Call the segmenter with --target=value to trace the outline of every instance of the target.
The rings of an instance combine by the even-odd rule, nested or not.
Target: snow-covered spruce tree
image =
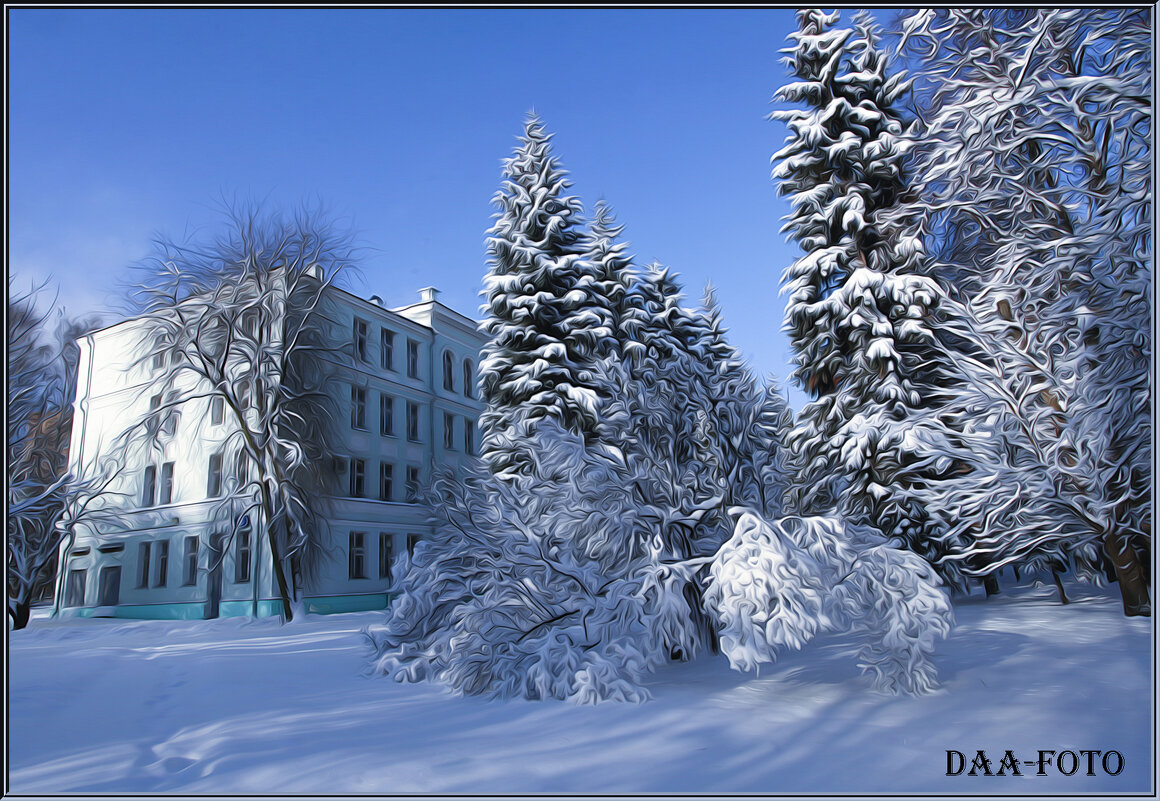
[[[706,330],[704,360],[708,381],[707,406],[720,456],[726,507],[744,506],[764,515],[776,516],[781,512],[788,479],[785,440],[792,428],[792,414],[773,377],[769,377],[764,389],[760,387],[735,348],[727,339],[721,310],[714,289],[709,286],[699,313]]]
[[[610,700],[640,701],[648,697],[640,681],[669,655],[656,647],[649,618],[658,615],[645,583],[656,571],[637,535],[642,531],[631,469],[614,449],[590,444],[577,432],[565,430],[558,419],[546,416],[529,427],[529,447],[537,455],[534,470],[513,470],[498,476],[482,465],[464,479],[446,477],[437,483],[436,532],[421,544],[394,587],[400,593],[384,626],[369,630],[376,652],[376,669],[401,681],[435,680],[462,694],[538,699],[564,699],[582,703]]]
[[[957,333],[977,344],[970,357],[955,361],[963,394],[952,405],[979,410],[979,422],[965,431],[964,451],[979,455],[955,486],[936,485],[922,501],[948,520],[958,559],[975,561],[977,570],[1030,561],[1061,563],[1073,554],[1089,558],[1099,548],[1116,568],[1127,614],[1148,613],[1151,427],[1149,413],[1151,206],[1150,32],[1147,16],[1141,9],[1002,11],[929,10],[909,16],[904,27],[909,52],[927,63],[933,89],[923,104],[929,114],[920,149],[921,202],[909,213],[926,231],[937,270],[958,283],[961,312],[950,316]],[[982,486],[999,487],[999,496],[978,497]],[[987,444],[1001,436],[1003,450]]]
[[[777,111],[771,117],[786,121],[790,132],[785,145],[774,157],[780,192],[791,196],[792,211],[784,228],[805,252],[782,277],[788,294],[786,324],[796,356],[795,379],[814,397],[799,416],[790,443],[797,475],[793,496],[794,508],[801,514],[826,514],[835,509],[853,524],[873,526],[888,537],[900,537],[916,552],[934,559],[932,520],[899,489],[900,466],[912,458],[906,423],[912,412],[933,402],[931,320],[943,291],[936,282],[921,274],[922,242],[887,216],[907,185],[905,158],[911,143],[899,100],[908,86],[902,75],[889,75],[872,23],[861,15],[853,28],[837,28],[838,15],[812,10],[799,12],[799,27],[785,61],[797,78],[775,94],[778,101],[804,104],[805,108]]]
[[[493,200],[500,210],[487,241],[490,271],[485,279],[486,315],[484,329],[489,336],[480,363],[481,396],[488,406],[481,420],[483,457],[496,473],[532,467],[525,450],[530,426],[547,416],[558,420],[563,427],[590,437],[594,433],[605,389],[596,385],[586,365],[615,351],[614,323],[606,288],[587,254],[580,200],[566,193],[571,184],[550,149],[551,136],[534,114],[527,120],[521,146],[504,164],[504,184]]]
[[[374,632],[378,669],[402,680],[435,679],[463,693],[586,701],[645,698],[639,679],[678,648],[689,654],[695,645],[688,634],[691,611],[680,590],[678,558],[662,546],[662,517],[646,504],[648,486],[657,483],[655,462],[635,438],[633,410],[670,401],[640,391],[621,360],[616,321],[625,294],[630,264],[608,210],[600,210],[590,231],[580,227],[578,200],[563,196],[567,187],[539,120],[531,119],[521,147],[505,165],[505,186],[495,199],[501,210],[489,241],[492,271],[487,280],[489,342],[480,368],[487,410],[482,417],[484,457],[479,470],[464,482],[443,480],[435,506],[438,520],[432,539],[420,546],[397,588],[401,593],[384,628]]]

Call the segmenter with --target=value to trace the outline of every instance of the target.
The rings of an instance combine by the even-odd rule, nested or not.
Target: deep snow
[[[1123,618],[1115,591],[1070,585],[1075,602],[1061,607],[1050,587],[1024,587],[987,601],[978,596],[958,602],[956,627],[934,654],[942,689],[926,697],[895,697],[874,692],[851,656],[857,644],[841,636],[822,638],[762,669],[760,677],[732,672],[722,656],[667,666],[651,680],[651,702],[581,707],[562,702],[490,701],[455,697],[435,686],[401,684],[365,674],[368,654],[360,629],[381,619],[381,612],[312,617],[283,626],[275,620],[174,622],[54,621],[38,616],[26,630],[9,633],[10,793],[382,793],[853,792],[1041,794],[1151,792],[1153,777],[1152,621]],[[1124,756],[1119,776],[1036,775],[1023,765],[1024,777],[946,777],[946,749],[1034,759],[1038,749],[1115,749]]]

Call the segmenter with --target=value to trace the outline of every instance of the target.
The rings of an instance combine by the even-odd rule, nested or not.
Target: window
[[[443,355],[443,386],[445,390],[454,392],[454,374],[453,357],[450,351],[445,351]]]
[[[244,450],[239,450],[236,455],[234,469],[234,477],[237,483],[239,490],[245,486],[248,482],[249,464],[247,455]]]
[[[407,339],[407,371],[408,377],[415,378],[419,378],[419,344],[416,340]]]
[[[144,508],[152,507],[155,503],[156,487],[156,467],[152,465],[145,467],[143,483],[141,503]]]
[[[469,455],[475,455],[475,437],[476,421],[465,418],[464,433],[464,451]]]
[[[454,450],[455,445],[454,440],[455,416],[449,413],[444,412],[443,417],[443,445],[446,450]]]
[[[379,533],[379,577],[382,579],[392,579],[392,574],[391,568],[394,557],[394,539],[392,534],[388,533]]]
[[[462,367],[463,377],[463,393],[466,398],[474,398],[474,384],[473,367],[470,360],[464,360]]]
[[[382,393],[380,396],[380,432],[382,436],[394,436],[393,425],[393,418],[394,398],[388,394]]]
[[[235,583],[245,583],[250,580],[251,558],[251,528],[247,517],[242,520],[236,533],[235,562]]]
[[[382,327],[381,332],[381,365],[384,370],[394,371],[394,332]]]
[[[167,436],[173,436],[176,431],[177,422],[180,415],[175,406],[178,396],[176,391],[167,392],[165,397],[166,409],[161,415],[160,431]]]
[[[168,556],[169,556],[169,540],[162,540],[157,543],[157,563],[154,581],[154,587],[163,587],[167,585]]]
[[[137,579],[137,588],[142,589],[147,588],[150,573],[150,569],[152,542],[146,541],[139,544]]]
[[[366,459],[351,459],[351,466],[349,487],[350,491],[350,497],[359,498],[364,497],[365,493],[365,479]]]
[[[220,451],[211,455],[209,461],[207,485],[207,498],[215,498],[220,496],[222,492],[223,465],[224,453]]]
[[[220,396],[214,396],[210,402],[210,421],[212,425],[221,425],[224,420],[224,399]]]
[[[367,335],[368,325],[366,321],[356,318],[354,321],[354,329],[353,333],[355,354],[358,360],[365,362],[367,361]]]
[[[384,462],[380,464],[380,500],[385,501],[389,501],[393,500],[393,465],[389,463]]]
[[[184,554],[184,565],[183,586],[191,586],[197,584],[198,566],[199,539],[196,535],[185,537]]]
[[[416,442],[420,441],[419,436],[419,404],[409,401],[407,403],[407,436],[409,441]]]
[[[361,387],[351,386],[351,425],[353,429],[366,430],[366,389]]]
[[[162,465],[159,492],[159,505],[165,505],[172,503],[173,485],[174,462],[167,462]]]
[[[407,534],[407,544],[408,554],[412,557],[414,556],[415,550],[420,538],[419,534]]]
[[[84,605],[86,578],[86,569],[73,569],[69,571],[66,587],[64,605],[67,607],[78,607]]]
[[[155,436],[159,433],[161,418],[160,409],[162,398],[162,394],[156,394],[150,398],[149,405],[149,413],[146,422],[146,428],[150,436]]]
[[[349,562],[348,566],[350,579],[362,579],[366,578],[365,571],[365,532],[351,532],[349,536]]]
[[[121,571],[121,566],[107,566],[102,568],[99,575],[98,598],[97,605],[102,606],[114,606],[119,604],[119,594]]]
[[[419,487],[419,467],[414,465],[409,465],[407,468],[405,491],[405,500],[409,503],[414,503],[418,501]]]
[[[242,314],[240,319],[239,326],[240,332],[252,341],[258,337],[260,322],[260,313],[258,309],[252,308]]]

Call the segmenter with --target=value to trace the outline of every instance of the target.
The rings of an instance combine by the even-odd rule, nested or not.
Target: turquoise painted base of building
[[[281,614],[281,600],[258,600],[256,616],[254,612],[254,600],[234,601],[220,601],[219,606],[219,617],[266,617],[277,616]]]
[[[103,607],[73,607],[62,609],[58,612],[59,617],[146,619],[161,620],[198,620],[206,618],[206,604],[202,602],[138,605],[123,605]],[[380,610],[388,607],[390,598],[388,594],[377,594],[304,598],[306,612],[312,614],[328,614]],[[258,600],[256,614],[253,600],[224,600],[219,602],[218,617],[256,617],[260,618],[279,616],[282,610],[281,600]]]
[[[377,594],[304,598],[306,611],[313,614],[333,614],[351,612],[379,610],[387,608],[389,601],[389,596],[384,593]]]
[[[83,607],[62,609],[59,614],[64,617],[145,619],[196,620],[205,618],[205,603],[173,603],[172,604],[122,605],[107,607]]]

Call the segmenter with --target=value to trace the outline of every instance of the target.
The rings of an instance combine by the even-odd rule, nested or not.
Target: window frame
[[[223,449],[211,454],[209,458],[207,481],[207,499],[222,497],[224,489],[224,459],[225,453]]]
[[[394,344],[395,332],[385,327],[381,327],[380,332],[381,362],[382,369],[391,372],[395,372],[394,361]]]
[[[366,532],[352,530],[349,534],[348,547],[348,580],[355,580],[366,579]]]
[[[393,580],[392,564],[395,557],[394,534],[387,532],[379,532],[379,579]]]
[[[174,476],[175,462],[170,461],[161,464],[160,478],[158,486],[158,506],[162,506],[169,505],[173,503]]]
[[[406,503],[417,503],[419,496],[419,486],[421,479],[421,471],[419,465],[407,465],[407,479],[404,486]]]
[[[355,356],[358,361],[365,363],[369,362],[368,355],[368,339],[369,325],[368,321],[355,317],[353,323],[353,329],[352,333],[353,337]]]
[[[455,421],[456,415],[445,411],[443,414],[443,442],[444,450],[451,451],[456,450],[454,433],[455,431]]]
[[[249,583],[251,576],[252,547],[252,526],[248,524],[238,527],[235,533],[234,554],[234,584],[240,584]]]
[[[365,498],[366,482],[366,459],[362,458],[351,458],[349,461],[349,479],[348,486],[350,498]]]
[[[384,461],[380,463],[380,477],[379,500],[389,502],[393,501],[394,491],[394,463]]]
[[[169,550],[170,544],[168,539],[162,539],[157,541],[156,555],[153,585],[154,588],[162,588],[167,586],[168,578],[168,570]]]
[[[380,392],[380,436],[394,437],[394,396],[384,392]]]
[[[407,374],[408,378],[419,379],[419,343],[417,340],[407,337]]]
[[[198,577],[198,563],[200,547],[200,538],[196,535],[186,535],[184,539],[183,574],[183,581],[182,586],[196,586]]]
[[[463,396],[469,399],[474,399],[474,365],[470,359],[464,359],[462,366],[463,376]]]
[[[137,580],[136,589],[148,589],[151,572],[152,552],[153,541],[149,540],[144,540],[139,543],[138,551]]]
[[[407,441],[417,443],[422,442],[420,434],[420,405],[416,402],[407,400]]]
[[[156,505],[157,491],[157,465],[147,465],[144,469],[142,488],[141,503],[141,508],[152,508]]]
[[[357,430],[364,431],[368,430],[366,426],[366,388],[353,384],[351,386],[351,413],[350,418],[352,430]]]
[[[88,568],[80,567],[70,567],[66,581],[63,606],[67,608],[84,607],[85,601]]]
[[[443,363],[443,390],[450,392],[455,392],[454,379],[454,358],[452,352],[449,350],[444,350],[442,359]]]

